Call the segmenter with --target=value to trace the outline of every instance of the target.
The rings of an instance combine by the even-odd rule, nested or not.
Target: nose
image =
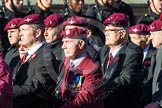
[[[66,47],[65,42],[63,42],[62,47],[62,49],[65,49]]]
[[[8,33],[8,37],[11,37],[11,33],[9,31]]]
[[[79,3],[81,6],[83,4],[83,0],[80,0]]]
[[[19,35],[20,38],[22,36],[22,32],[20,30]]]
[[[23,4],[23,0],[20,0],[19,3],[19,4]]]
[[[48,33],[46,29],[44,32],[44,36],[48,36]]]

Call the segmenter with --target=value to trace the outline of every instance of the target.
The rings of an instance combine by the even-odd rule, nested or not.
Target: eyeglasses
[[[124,30],[122,29],[108,29],[103,32],[105,33],[107,32],[112,33],[116,33],[121,30]]]
[[[28,48],[26,46],[19,44],[18,43],[17,48],[19,48],[23,47],[24,48]]]

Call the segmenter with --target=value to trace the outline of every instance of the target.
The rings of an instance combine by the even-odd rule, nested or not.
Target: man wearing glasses
[[[131,42],[132,43],[127,43],[127,30],[129,23],[128,24],[129,21],[126,15],[122,13],[116,13],[111,15],[107,18],[106,19],[103,24],[105,25],[105,46],[102,48],[101,53],[101,60],[102,70],[104,74],[103,78],[105,79],[104,90],[105,95],[104,96],[104,104],[105,108],[109,107],[110,108],[139,108],[140,106],[140,100],[141,96],[140,91],[140,79],[142,68],[142,63],[143,53],[141,48]]]

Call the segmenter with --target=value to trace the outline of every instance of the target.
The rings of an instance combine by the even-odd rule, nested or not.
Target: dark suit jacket
[[[15,69],[18,62],[20,60],[18,48],[17,49],[14,45],[12,48],[11,46],[6,54],[5,58],[4,59],[7,64],[11,67],[12,71],[11,72]]]
[[[20,65],[21,60],[17,66],[17,68],[15,72],[14,70],[13,77],[13,88],[14,104],[14,108],[36,108],[40,106],[44,107],[45,108],[50,108],[51,106],[49,99],[50,101],[50,96],[47,94],[45,90],[46,84],[50,84],[51,83],[51,79],[49,75],[50,71],[47,71],[47,68],[50,63],[50,60],[47,64],[47,61],[45,61],[45,58],[48,53],[50,53],[50,51],[45,51],[43,50],[48,48],[44,45],[42,47],[38,49],[35,53],[35,57],[31,57],[28,61],[21,65],[21,63]]]
[[[152,85],[153,73],[152,71],[153,65],[151,69],[151,63],[152,65],[154,64],[150,62],[154,62],[155,60],[156,51],[152,46],[151,44],[146,55],[145,59],[143,61],[143,66],[142,75],[142,79],[143,83],[142,83],[143,103],[142,102],[143,106],[144,106],[149,103],[151,102],[152,98]]]
[[[152,101],[154,102],[158,101],[162,106],[162,55],[161,57],[162,53],[162,48],[161,47],[157,50],[156,59],[156,63],[155,68],[153,72],[155,73],[153,73],[153,77],[152,92]]]
[[[109,48],[106,46],[104,46],[101,52],[101,60],[102,70],[104,73],[104,78],[107,80],[107,81],[104,86],[104,91],[105,89],[106,96],[104,99],[104,104],[105,108],[139,108],[141,96],[141,88],[140,86],[141,82],[142,64],[143,52],[141,48],[132,43],[127,44],[129,45],[124,45],[120,50],[116,56],[115,56],[110,64],[108,70],[107,67],[107,62],[109,55]],[[110,78],[108,79],[105,78],[107,78],[107,74],[109,74]]]

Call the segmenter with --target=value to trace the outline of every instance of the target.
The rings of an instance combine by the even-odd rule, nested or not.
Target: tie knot
[[[23,57],[21,63],[22,64],[24,64],[28,55],[28,53],[26,53]]]
[[[75,66],[73,62],[70,62],[70,67],[72,68],[76,67]]]
[[[114,58],[113,57],[112,53],[110,53],[109,56],[110,59]]]
[[[108,62],[108,66],[109,66],[113,58],[112,53],[109,54]]]

